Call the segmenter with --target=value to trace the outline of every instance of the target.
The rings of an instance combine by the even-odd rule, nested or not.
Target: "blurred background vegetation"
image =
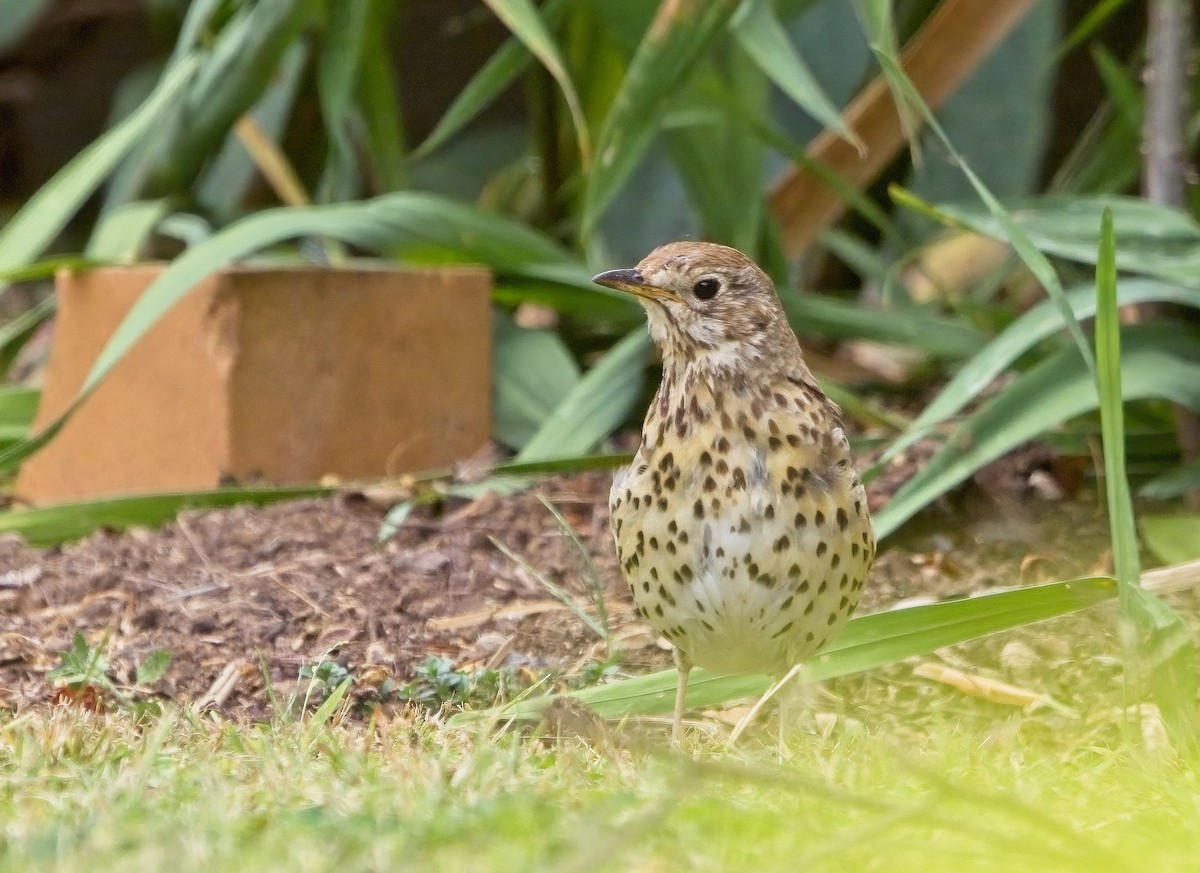
[[[11,471],[50,435],[29,433],[53,303],[46,281],[60,265],[174,259],[109,347],[90,385],[199,277],[237,259],[334,264],[355,256],[413,263],[485,263],[496,273],[495,439],[522,464],[583,462],[639,415],[648,389],[635,378],[650,353],[638,308],[587,281],[597,269],[633,264],[657,243],[691,236],[742,247],[770,270],[817,371],[853,421],[878,475],[919,442],[926,460],[878,516],[884,536],[986,463],[1034,439],[1050,444],[1060,457],[1088,459],[1099,437],[1098,392],[1076,319],[1091,317],[1102,210],[1114,211],[1119,301],[1132,307],[1123,363],[1131,474],[1156,499],[1176,498],[1200,481],[1190,409],[1200,408],[1200,347],[1193,317],[1200,300],[1200,230],[1194,222],[1195,188],[1187,160],[1199,129],[1185,72],[1158,77],[1179,120],[1172,196],[1138,197],[1148,177],[1143,131],[1151,99],[1142,70],[1173,45],[1189,58],[1193,40],[1186,28],[1149,26],[1156,16],[1184,13],[1184,3],[1127,1],[1029,0],[996,4],[983,0],[719,0],[653,3],[646,0],[4,0],[0,40],[0,360],[11,368],[0,398],[0,466]]]

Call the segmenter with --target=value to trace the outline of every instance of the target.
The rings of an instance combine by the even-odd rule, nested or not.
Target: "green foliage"
[[[92,708],[98,708],[110,701],[129,707],[136,703],[132,690],[119,686],[112,676],[112,666],[104,652],[108,642],[107,636],[96,646],[90,646],[82,633],[75,632],[70,648],[60,653],[60,664],[47,674],[47,680],[55,687],[66,693],[65,701],[79,701]],[[144,660],[136,666],[135,679],[136,686],[151,686],[166,674],[172,662],[172,654],[164,649],[156,649],[148,654]]]
[[[483,704],[487,705],[504,698],[520,687],[516,672],[509,668],[495,669],[491,668],[468,672],[458,669],[452,660],[441,656],[429,655],[413,669],[414,679],[395,688],[393,694],[396,699],[411,701],[434,713],[447,705],[458,707]]]

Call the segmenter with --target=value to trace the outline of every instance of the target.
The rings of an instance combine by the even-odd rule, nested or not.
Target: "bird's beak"
[[[644,299],[672,299],[673,295],[663,289],[648,283],[640,272],[635,269],[620,269],[604,272],[594,277],[592,281],[599,285],[623,291]]]

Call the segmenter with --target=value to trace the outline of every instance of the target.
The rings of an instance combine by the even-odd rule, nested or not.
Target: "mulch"
[[[160,528],[97,533],[50,550],[31,548],[14,537],[0,539],[0,709],[20,711],[47,705],[61,696],[48,676],[77,633],[104,651],[116,683],[134,686],[137,665],[159,648],[173,655],[168,673],[135,695],[202,705],[234,718],[269,718],[275,705],[306,685],[301,669],[330,661],[354,676],[354,695],[367,702],[406,681],[429,655],[442,655],[464,669],[505,666],[533,675],[551,672],[572,676],[607,655],[602,641],[536,577],[540,574],[586,606],[590,586],[603,590],[623,669],[635,672],[669,665],[669,654],[633,613],[615,560],[606,507],[610,474],[603,472],[545,478],[533,489],[512,496],[491,495],[416,509],[388,542],[377,541],[385,509],[359,493],[257,507],[191,512]],[[1047,504],[1025,496],[1019,503],[975,487],[974,495],[881,554],[859,612],[873,611],[913,598],[935,598],[1092,570],[1104,563],[1104,526],[1093,496]],[[872,491],[872,506],[882,505],[898,476],[884,476]],[[542,500],[559,509],[575,535],[567,537]],[[524,567],[502,553],[494,539],[521,557]]]

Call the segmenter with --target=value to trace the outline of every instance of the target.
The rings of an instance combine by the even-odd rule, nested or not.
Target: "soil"
[[[236,718],[261,719],[309,682],[300,672],[324,661],[354,676],[353,695],[368,704],[394,693],[429,655],[445,656],[459,668],[508,667],[522,673],[573,676],[606,657],[605,645],[537,575],[595,613],[589,591],[602,590],[624,670],[632,673],[669,665],[669,653],[632,612],[615,560],[605,507],[610,473],[545,478],[526,492],[415,509],[392,539],[381,544],[377,539],[385,510],[357,492],[326,499],[187,513],[160,528],[96,533],[82,540],[50,549],[32,549],[14,537],[0,539],[0,708],[20,711],[62,699],[50,675],[77,633],[108,659],[112,679],[132,697],[198,704]],[[876,563],[860,612],[880,610],[905,601],[964,595],[992,587],[1071,577],[1106,567],[1106,528],[1094,494],[1045,501],[1030,493],[1022,464],[1011,459],[1001,469],[929,513],[887,544]],[[135,687],[136,667],[161,648],[173,655],[168,673],[145,687]],[[877,509],[903,475],[891,473],[878,479],[870,498]],[[566,536],[542,499],[559,509],[574,536]],[[523,567],[497,548],[494,539],[522,558]]]

